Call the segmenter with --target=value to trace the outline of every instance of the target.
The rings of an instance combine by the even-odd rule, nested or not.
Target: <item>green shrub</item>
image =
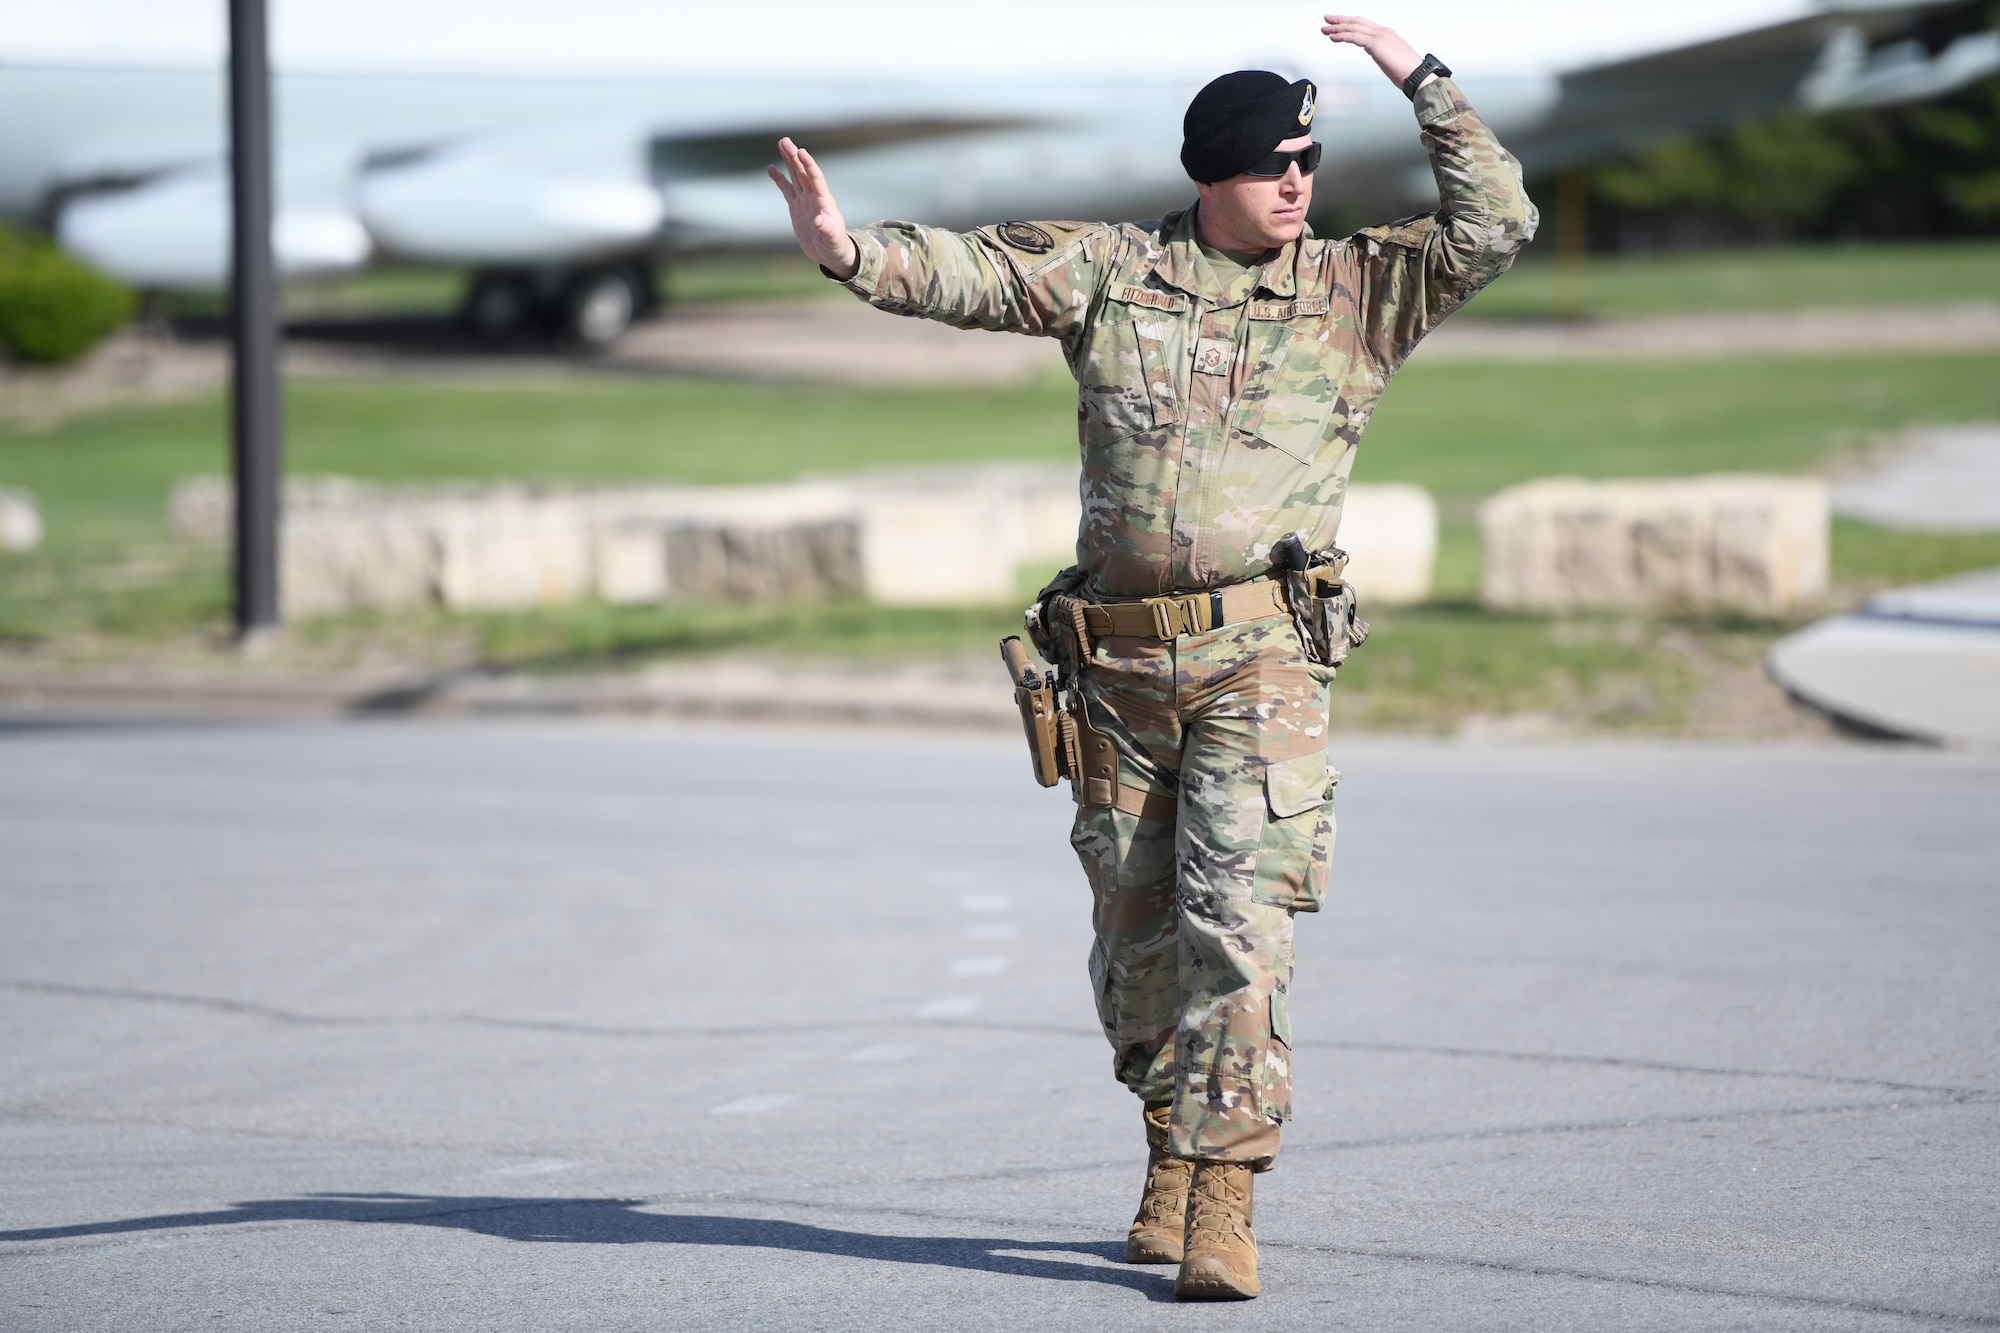
[[[131,317],[136,303],[134,292],[60,253],[50,242],[16,231],[0,231],[0,342],[19,360],[57,365],[76,359]]]

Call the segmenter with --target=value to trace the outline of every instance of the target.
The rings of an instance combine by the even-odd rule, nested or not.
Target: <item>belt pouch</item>
[[[1346,556],[1334,548],[1328,563],[1286,573],[1286,585],[1293,618],[1309,660],[1321,665],[1338,666],[1346,661],[1353,649],[1364,643],[1370,627],[1358,617],[1358,605],[1353,589],[1341,575]]]

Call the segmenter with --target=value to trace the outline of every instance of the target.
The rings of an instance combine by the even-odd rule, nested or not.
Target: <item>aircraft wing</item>
[[[1020,115],[964,116],[916,115],[868,118],[795,121],[690,133],[659,132],[651,139],[650,160],[654,177],[662,182],[757,171],[774,160],[777,140],[788,136],[816,155],[889,147],[1028,128],[1041,122],[1036,118]]]
[[[2000,70],[2000,34],[1988,21],[1989,4],[1953,2],[1836,7],[1786,23],[1560,75],[1553,101],[1539,124],[1511,130],[1506,141],[1532,175],[1588,164],[1670,135],[1700,135],[1791,107],[1814,111],[1893,104],[1933,97]]]

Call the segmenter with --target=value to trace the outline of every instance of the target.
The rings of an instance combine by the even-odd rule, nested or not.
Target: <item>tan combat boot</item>
[[[1255,1298],[1260,1292],[1254,1234],[1251,1229],[1252,1171],[1248,1163],[1196,1160],[1187,1211],[1183,1260],[1173,1289],[1178,1300],[1215,1300]]]
[[[1145,1105],[1144,1118],[1149,1154],[1147,1175],[1141,1203],[1128,1234],[1126,1256],[1128,1264],[1178,1264],[1182,1259],[1186,1207],[1193,1163],[1171,1157],[1167,1149],[1171,1102]]]

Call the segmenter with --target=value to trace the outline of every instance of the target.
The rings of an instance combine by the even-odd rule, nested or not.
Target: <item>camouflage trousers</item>
[[[1113,1047],[1114,1075],[1148,1103],[1172,1099],[1170,1150],[1177,1157],[1245,1161],[1265,1170],[1278,1152],[1282,1124],[1291,1114],[1291,1037],[1287,1000],[1292,975],[1294,912],[1316,910],[1323,899],[1334,833],[1331,772],[1326,757],[1330,669],[1309,663],[1288,620],[1276,617],[1167,642],[1114,636],[1096,643],[1081,682],[1090,720],[1118,746],[1122,781],[1177,792],[1177,819],[1166,823],[1111,809],[1079,807],[1071,838],[1092,886],[1095,935],[1090,966],[1102,1026]]]

